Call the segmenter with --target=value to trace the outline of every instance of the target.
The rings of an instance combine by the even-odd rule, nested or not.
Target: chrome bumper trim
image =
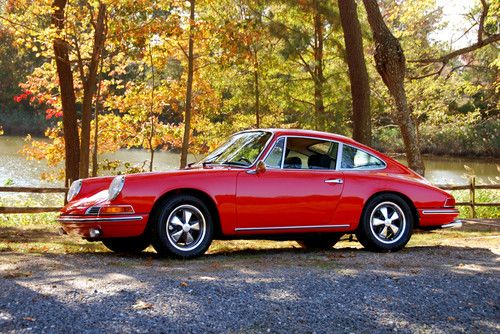
[[[76,222],[81,223],[90,222],[88,223],[97,222],[106,222],[127,221],[138,221],[143,220],[143,216],[136,216],[114,217],[78,217],[65,216],[57,218],[57,221],[62,222]]]
[[[461,228],[463,225],[462,221],[458,220],[455,221],[441,226],[441,228]]]
[[[326,225],[304,226],[295,226],[273,227],[261,227],[239,228],[235,228],[235,231],[248,231],[269,230],[279,230],[300,229],[306,229],[327,228],[346,228],[350,226],[350,225],[345,224],[343,225]]]
[[[458,209],[429,209],[425,210],[422,210],[422,214],[457,214],[459,213]]]

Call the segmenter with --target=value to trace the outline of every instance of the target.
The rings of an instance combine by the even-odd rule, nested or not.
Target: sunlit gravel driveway
[[[211,254],[193,261],[158,260],[153,252],[137,257],[123,257],[110,253],[42,254],[0,253],[0,332],[15,333],[124,333],[128,332],[161,333],[204,333],[270,332],[289,333],[375,333],[390,332],[415,333],[498,333],[500,329],[500,293],[498,256],[490,249],[443,246],[428,247],[410,247],[399,253],[377,254],[346,247],[330,251],[308,253],[300,249],[291,248]]]

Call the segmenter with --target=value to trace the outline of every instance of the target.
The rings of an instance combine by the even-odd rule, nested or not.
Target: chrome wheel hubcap
[[[200,245],[204,238],[206,231],[206,224],[205,219],[201,211],[197,208],[195,206],[186,204],[176,207],[170,214],[167,220],[166,230],[168,239],[172,246],[182,251],[189,251],[194,249]]]
[[[404,234],[406,227],[406,219],[403,210],[396,204],[392,202],[382,202],[375,207],[372,212],[370,218],[370,228],[373,235],[380,242],[387,244],[391,244],[397,242]]]

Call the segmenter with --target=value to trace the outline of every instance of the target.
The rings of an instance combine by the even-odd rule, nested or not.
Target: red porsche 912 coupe
[[[305,248],[330,248],[345,234],[354,234],[365,248],[377,251],[395,251],[404,247],[410,239],[413,229],[432,229],[459,226],[461,222],[454,220],[458,214],[453,196],[437,188],[408,168],[387,156],[344,136],[304,130],[272,129],[259,129],[236,133],[225,143],[202,160],[182,170],[91,178],[74,181],[68,193],[68,202],[58,219],[65,233],[76,233],[90,241],[102,241],[106,247],[117,252],[141,252],[150,245],[160,254],[188,258],[203,255],[214,239],[253,239],[295,240]]]

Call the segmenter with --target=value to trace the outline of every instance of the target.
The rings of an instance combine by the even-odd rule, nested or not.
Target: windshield
[[[269,132],[256,131],[254,132],[245,132],[234,135],[224,144],[211,153],[198,163],[202,164],[223,164],[247,167],[252,165],[258,157],[264,148],[271,135]]]

